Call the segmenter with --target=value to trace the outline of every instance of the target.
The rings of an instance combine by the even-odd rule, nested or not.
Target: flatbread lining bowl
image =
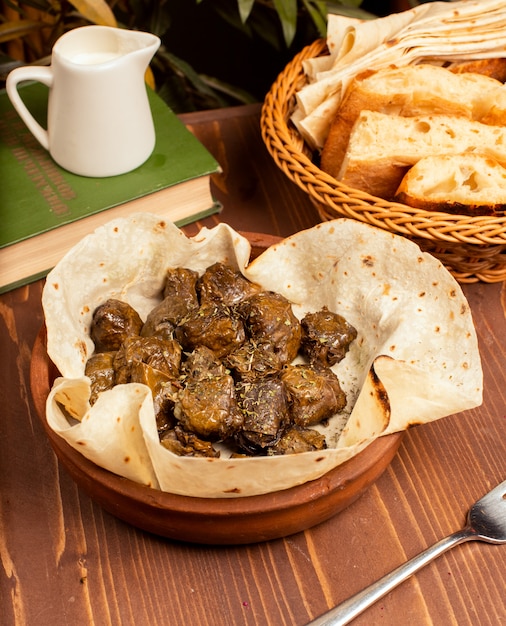
[[[482,373],[476,335],[469,306],[457,282],[437,260],[408,240],[353,220],[339,219],[305,230],[271,247],[249,264],[250,246],[247,240],[224,223],[190,238],[172,224],[148,213],[111,221],[75,246],[48,276],[43,295],[48,354],[62,375],[54,382],[45,407],[49,426],[95,464],[140,483],[176,494],[208,498],[252,496],[286,489],[318,478],[361,451],[377,437],[480,405],[482,400]],[[318,453],[234,459],[179,458],[160,445],[155,423],[151,395],[147,386],[130,383],[106,392],[93,407],[89,406],[89,381],[84,375],[84,366],[94,347],[88,333],[94,309],[109,297],[127,301],[144,319],[159,299],[167,267],[188,267],[200,272],[217,260],[233,264],[249,279],[290,299],[297,317],[325,306],[343,315],[360,333],[344,360],[334,367],[348,396],[348,413],[332,418],[325,430],[329,448]],[[68,413],[79,419],[70,423]]]

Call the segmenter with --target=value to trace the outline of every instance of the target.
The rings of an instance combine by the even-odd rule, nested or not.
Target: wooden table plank
[[[231,547],[208,547],[174,542],[137,530],[111,516],[81,493],[57,462],[34,411],[29,388],[30,349],[42,323],[41,296],[42,282],[0,295],[0,393],[3,411],[0,427],[0,621],[4,626],[127,625],[271,626],[302,625],[462,525],[469,506],[488,489],[506,478],[506,396],[503,373],[506,353],[505,289],[503,285],[468,285],[464,289],[473,310],[484,367],[485,387],[484,406],[410,430],[390,467],[365,495],[340,515],[306,532],[258,545]],[[238,229],[288,235],[319,220],[310,201],[275,168],[261,141],[258,125],[258,106],[186,115],[184,120],[222,162],[224,171],[213,183],[225,207],[219,217]],[[506,548],[470,542],[444,555],[356,619],[357,626],[395,625],[408,623],[467,626],[505,624]]]

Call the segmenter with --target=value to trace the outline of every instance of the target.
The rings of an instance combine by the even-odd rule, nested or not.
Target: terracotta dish
[[[107,511],[122,520],[138,528],[172,539],[205,544],[248,544],[282,537],[304,530],[329,519],[344,509],[357,499],[377,480],[393,459],[404,436],[402,432],[379,438],[357,455],[320,478],[292,488],[264,495],[239,498],[200,498],[177,495],[152,489],[107,471],[85,458],[50,428],[46,420],[45,403],[54,379],[60,374],[46,353],[46,332],[42,328],[33,347],[31,366],[31,388],[35,407],[53,449],[61,463],[82,490]],[[247,233],[254,257],[276,241],[274,237]]]
[[[31,386],[35,407],[57,457],[78,485],[95,501],[111,514],[141,529],[173,539],[206,544],[246,544],[282,537],[304,530],[330,518],[359,498],[380,476],[396,454],[404,434],[403,432],[381,437],[356,456],[318,479],[293,488],[264,495],[240,498],[198,498],[176,495],[152,489],[116,475],[96,465],[77,452],[48,426],[45,416],[45,402],[53,381],[58,372],[47,356],[45,345],[45,329],[41,329],[34,345],[31,366]]]

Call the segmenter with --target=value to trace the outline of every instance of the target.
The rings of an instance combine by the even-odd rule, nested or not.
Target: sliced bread
[[[337,177],[343,184],[389,200],[393,198],[407,170],[422,158],[442,154],[458,155],[467,152],[476,152],[492,158],[502,164],[506,164],[506,126],[492,126],[460,117],[444,115],[436,115],[405,117],[393,116],[371,111],[362,111],[352,130],[343,162]]]
[[[421,64],[398,68],[390,67],[382,70],[365,72],[356,77],[348,89],[341,106],[333,121],[321,154],[321,169],[335,177],[338,175],[346,150],[351,131],[361,111],[366,110],[405,117],[432,114],[443,114],[460,116],[495,125],[506,125],[506,87],[496,79],[476,73],[457,73],[436,65]]]
[[[488,58],[472,60],[462,60],[452,62],[445,66],[454,73],[467,73],[471,72],[485,75],[500,81],[502,83],[506,82],[506,58],[494,58]]]
[[[431,211],[441,211],[454,214],[483,215],[495,215],[504,211],[506,207],[506,168],[490,157],[470,152],[457,155],[440,155],[421,158],[404,176],[395,196],[396,200],[413,207]]]

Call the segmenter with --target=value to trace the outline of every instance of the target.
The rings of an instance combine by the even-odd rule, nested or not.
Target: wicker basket
[[[281,170],[308,194],[316,206],[322,221],[343,217],[352,218],[407,237],[441,260],[460,283],[487,282],[498,282],[506,280],[506,217],[474,217],[421,210],[398,203],[392,203],[344,185],[320,169],[312,160],[312,153],[290,120],[295,104],[295,93],[307,83],[302,66],[304,60],[327,53],[326,42],[322,39],[305,48],[289,63],[273,85],[266,97],[262,110],[261,123],[262,136],[268,150]]]

